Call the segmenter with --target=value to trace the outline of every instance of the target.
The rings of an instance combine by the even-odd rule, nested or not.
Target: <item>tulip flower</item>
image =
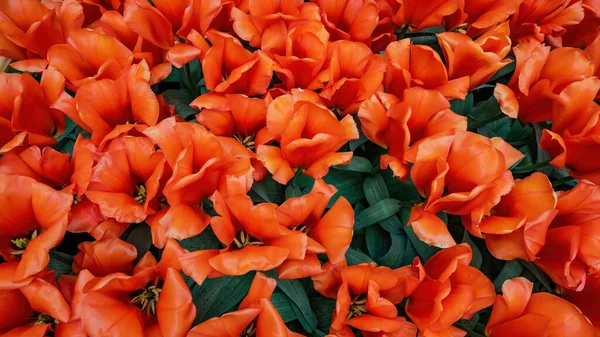
[[[585,288],[581,291],[575,291],[567,289],[561,289],[561,293],[564,298],[575,305],[590,321],[598,333],[600,330],[600,314],[596,309],[596,303],[595,299],[600,295],[600,273],[596,272],[595,273],[587,275]]]
[[[335,265],[327,263],[322,274],[313,277],[315,289],[324,296],[336,299],[336,305],[329,333],[338,336],[354,336],[351,327],[359,331],[364,335],[375,336],[402,336],[417,335],[415,326],[399,315],[395,305],[399,303],[406,297],[411,295],[425,276],[421,262],[416,258],[412,265],[407,266],[393,270],[387,267],[364,263],[352,266]]]
[[[455,244],[444,222],[434,216],[441,211],[462,216],[465,227],[475,236],[482,237],[481,230],[475,224],[479,224],[483,217],[490,214],[490,210],[499,202],[501,197],[509,193],[514,183],[512,174],[508,169],[524,156],[499,137],[491,139],[474,133],[457,130],[454,134],[438,134],[424,139],[416,146],[411,147],[405,154],[404,159],[413,164],[410,175],[420,194],[426,197],[425,203],[413,207],[409,223],[419,238],[429,244],[444,248]]]
[[[382,83],[385,70],[387,65],[383,57],[372,53],[370,49],[363,43],[343,40],[330,43],[328,47],[326,68],[328,68],[328,78],[326,86],[322,90],[320,95],[326,101],[327,106],[335,108],[346,114],[353,114],[357,112],[361,103],[377,91],[380,87]]]
[[[209,217],[203,210],[201,203],[218,189],[223,195],[244,194],[248,192],[252,184],[253,167],[251,165],[250,157],[238,158],[231,152],[232,148],[220,138],[213,135],[202,126],[195,123],[177,123],[175,117],[170,117],[155,126],[147,128],[144,133],[160,147],[173,173],[166,182],[162,191],[165,197],[164,204],[170,206],[160,210],[147,221],[153,229],[153,242],[159,247],[163,247],[169,237],[181,240],[198,234],[208,225]]]
[[[404,99],[400,100],[393,95],[380,92],[372,96],[361,105],[358,114],[363,132],[368,139],[381,146],[388,149],[388,153],[380,157],[380,165],[383,170],[389,166],[397,177],[406,181],[409,169],[408,164],[404,159],[404,154],[411,144],[415,144],[420,140],[441,132],[446,132],[455,130],[466,131],[467,127],[467,119],[451,111],[449,102],[442,94],[435,90],[428,90],[418,87],[406,89],[403,95]]]
[[[85,83],[91,80],[97,80],[105,78],[110,79],[117,79],[122,70],[128,68],[132,63],[133,58],[130,50],[115,38],[111,36],[87,29],[79,29],[72,32],[66,44],[58,44],[52,47],[48,51],[48,63],[62,73],[68,82],[69,88],[76,90]],[[102,53],[97,53],[98,46],[101,46]]]
[[[538,254],[538,259],[534,262],[558,284],[564,288],[580,291],[584,288],[586,281],[586,271],[594,272],[598,270],[600,259],[598,252],[600,239],[600,234],[597,229],[600,215],[596,210],[600,195],[599,187],[586,180],[581,180],[572,190],[558,193],[558,202],[556,208],[558,212],[547,231],[545,244]]]
[[[461,244],[443,250],[435,254],[425,263],[424,268],[426,275],[424,279],[416,288],[410,297],[406,307],[406,312],[425,337],[434,336],[464,336],[465,332],[451,325],[460,319],[469,319],[477,312],[493,304],[495,293],[494,287],[490,280],[479,270],[469,265],[472,258],[472,250],[468,244]]]
[[[385,91],[398,97],[402,98],[406,89],[413,87],[420,87],[431,90],[436,90],[449,99],[464,99],[468,93],[470,85],[470,78],[466,75],[462,77],[449,80],[448,72],[440,56],[435,50],[428,46],[411,44],[408,38],[388,44],[384,55],[387,61],[387,69],[384,79],[384,83]]]
[[[511,41],[509,37],[509,27],[507,23],[503,23],[488,31],[474,40],[464,34],[453,32],[447,32],[438,34],[438,40],[445,56],[448,72],[449,79],[457,79],[468,76],[470,80],[469,88],[473,89],[487,82],[499,69],[513,61],[507,58],[505,58],[511,50]]]
[[[472,36],[478,36],[482,32],[508,20],[510,16],[516,12],[523,1],[521,0],[495,1],[493,0],[465,0],[464,7],[461,11],[466,14],[466,23],[468,26],[467,35]]]
[[[83,287],[83,293],[80,305],[80,316],[83,329],[89,337],[99,337],[107,334],[117,337],[123,337],[127,336],[140,337],[160,333],[166,337],[185,337],[191,327],[196,315],[196,309],[192,301],[192,296],[189,289],[180,273],[173,268],[157,265],[156,261],[148,252],[134,268],[132,275],[121,273],[115,273],[102,277],[88,280]]]
[[[28,177],[0,174],[0,200],[3,205],[0,218],[0,226],[2,241],[1,255],[7,261],[18,261],[18,266],[14,275],[16,281],[20,281],[40,272],[45,269],[49,261],[48,252],[60,243],[65,233],[69,219],[69,212],[73,200],[73,196],[53,189]]]
[[[337,190],[320,179],[315,182],[311,192],[300,197],[289,198],[277,208],[276,215],[280,224],[293,230],[307,233],[307,241],[306,254],[303,260],[296,260],[288,259],[278,269],[280,279],[302,278],[312,276],[321,272],[321,265],[316,254],[325,253],[332,264],[342,264],[346,262],[345,255],[353,238],[354,211],[351,205],[344,197],[340,196],[329,210],[324,214],[325,209],[330,199]]]
[[[312,92],[294,91],[293,92],[276,98],[269,106],[267,113],[267,129],[272,138],[280,143],[280,147],[269,145],[259,145],[257,149],[258,158],[273,175],[274,179],[283,184],[287,183],[294,175],[294,169],[307,169],[306,174],[316,179],[321,178],[326,175],[330,166],[348,164],[352,157],[352,153],[348,152],[336,153],[348,141],[359,137],[357,128],[352,116],[345,116],[341,121],[329,110],[323,105],[319,97]]]
[[[43,59],[47,56],[48,51],[53,45],[65,43],[71,32],[81,27],[84,20],[83,7],[75,0],[66,0],[59,5],[35,0],[8,0],[0,4],[1,19],[2,27],[0,31],[0,55],[13,59],[22,60],[17,67],[24,71],[29,70],[41,71],[45,68]]]
[[[68,154],[59,152],[50,147],[44,147],[41,149],[37,146],[31,146],[22,150],[19,154],[9,153],[5,154],[0,160],[0,173],[29,177],[39,182],[59,190],[66,187],[71,184],[71,176],[73,173],[73,166],[70,161]]]
[[[577,307],[565,300],[552,294],[543,292],[532,294],[533,284],[523,277],[506,280],[502,287],[503,295],[497,295],[491,315],[485,330],[488,337],[505,337],[517,335],[527,337],[541,336],[556,337],[590,337],[597,336],[596,332],[590,323]]]
[[[308,2],[300,2],[293,0],[285,0],[281,1],[273,0],[248,0],[248,12],[245,12],[238,8],[234,7],[231,11],[231,17],[233,21],[233,29],[237,35],[243,40],[249,42],[250,46],[256,48],[267,49],[273,44],[277,45],[283,42],[285,35],[280,35],[282,29],[285,34],[286,26],[295,21],[302,21],[307,20],[320,21],[319,10],[316,4]]]
[[[137,252],[134,246],[126,242],[119,239],[108,239],[94,242],[82,242],[78,247],[80,252],[74,256],[73,271],[78,274],[82,270],[87,270],[96,276],[100,277],[119,272],[124,273],[130,273],[133,267],[133,262],[137,257]]]
[[[558,212],[555,208],[557,201],[557,197],[547,176],[539,172],[535,172],[530,176],[521,180],[516,180],[511,192],[501,198],[499,203],[492,210],[492,215],[483,219],[478,226],[481,233],[485,236],[486,244],[491,254],[498,259],[509,260],[517,258],[533,261],[544,245],[548,227]]]
[[[59,322],[68,322],[70,315],[69,305],[57,287],[54,271],[42,271],[27,278],[16,282],[19,267],[17,262],[3,262],[0,266],[0,296],[2,300],[0,324],[0,332],[2,336],[17,337],[43,337],[53,332]]]
[[[12,151],[20,152],[24,146],[33,145],[44,146],[57,144],[54,137],[60,136],[65,128],[65,117],[61,112],[65,106],[71,104],[73,100],[64,90],[65,83],[63,76],[52,67],[43,72],[41,84],[28,74],[12,74],[0,73],[0,83],[3,93],[0,103],[0,153],[6,153]]]
[[[394,10],[390,4],[386,1],[364,0],[357,3],[350,1],[335,2],[320,0],[314,1],[319,5],[319,9],[323,23],[327,29],[331,34],[331,41],[344,40],[348,40],[361,42],[372,48],[373,52],[377,53],[396,38],[395,34],[396,26],[393,21]]]
[[[598,128],[598,116],[600,112],[600,106],[593,101],[600,89],[600,81],[596,76],[569,84],[557,97],[552,103],[552,131],[544,128],[540,142],[540,146],[548,152],[553,159],[550,163],[558,169],[566,168],[570,175],[576,178],[589,180],[600,184],[600,164],[589,154],[600,147]]]
[[[276,41],[277,43],[272,42],[267,46],[262,48],[275,62],[273,69],[279,79],[283,82],[282,86],[287,89],[299,88],[313,90],[319,89],[323,87],[323,82],[326,78],[327,70],[323,68],[327,55],[327,47],[329,43],[330,36],[321,22],[312,20],[292,21],[288,26],[282,25],[278,26],[282,30],[281,34],[287,38]]]
[[[130,67],[116,79],[103,79],[95,81],[88,81],[79,88],[75,97],[76,110],[75,117],[80,119],[81,127],[90,131],[94,145],[99,145],[105,136],[109,134],[117,125],[129,123],[138,123],[151,126],[156,124],[161,116],[160,106],[157,98],[149,85],[150,73],[146,63]]]
[[[190,337],[199,337],[210,336],[219,337],[242,336],[252,336],[263,337],[270,336],[293,337],[303,337],[305,336],[291,331],[285,325],[283,320],[277,310],[273,305],[270,298],[276,286],[276,280],[267,277],[260,273],[256,273],[250,288],[248,294],[240,304],[237,310],[220,316],[209,319],[192,328],[187,336]]]
[[[93,160],[88,161],[86,167],[80,169],[88,175],[80,179],[77,183],[86,184],[85,195],[90,201],[98,205],[101,214],[106,218],[112,218],[121,223],[134,223],[143,221],[147,215],[155,213],[159,208],[161,180],[166,164],[166,160],[162,152],[156,151],[153,141],[146,137],[123,137],[112,140],[106,151],[96,152]]]
[[[446,22],[446,26],[455,27],[464,21],[466,14],[462,13],[460,9],[464,6],[464,2],[456,0],[447,1],[445,0],[436,0],[425,2],[418,0],[404,0],[395,15],[393,20],[400,26],[409,25],[412,29],[416,31],[436,26],[442,25]]]
[[[556,47],[560,47],[565,46],[579,48],[584,48],[593,43],[593,42],[600,33],[600,10],[597,4],[594,0],[584,0],[582,3],[584,13],[584,17],[582,21],[576,25],[569,26],[564,34],[558,37],[554,37],[548,41],[550,43]]]
[[[552,119],[552,105],[557,96],[569,85],[593,76],[595,71],[595,67],[588,53],[583,50],[572,48],[558,48],[550,52],[550,48],[539,44],[527,43],[521,43],[513,49],[516,57],[516,69],[507,86],[498,84],[494,93],[500,104],[503,112],[507,115],[525,122],[540,122]]]
[[[511,39],[517,44],[526,42],[535,43],[541,43],[549,39],[560,36],[566,32],[570,26],[579,24],[584,19],[584,12],[581,1],[560,0],[549,3],[538,0],[532,1],[523,1],[515,14],[510,20],[511,32]]]

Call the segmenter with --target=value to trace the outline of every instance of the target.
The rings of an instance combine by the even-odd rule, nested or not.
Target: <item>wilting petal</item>
[[[434,214],[425,211],[419,206],[415,205],[412,209],[408,225],[412,227],[416,235],[423,241],[430,245],[445,248],[456,245],[456,243],[448,230],[446,223],[440,219]]]

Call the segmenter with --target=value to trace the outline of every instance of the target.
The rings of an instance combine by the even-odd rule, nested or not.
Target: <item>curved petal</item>
[[[164,284],[158,301],[156,305],[156,313],[161,332],[164,337],[185,337],[190,329],[196,316],[196,308],[192,301],[192,296],[188,287],[180,273],[175,270],[170,268],[167,272]]]
[[[140,311],[135,307],[130,306],[99,292],[92,292],[86,295],[82,303],[81,319],[84,330],[88,336],[97,337],[103,336],[118,337],[123,337],[127,336],[136,337],[145,337],[142,318]]]
[[[289,249],[279,247],[259,246],[254,246],[250,245],[245,247],[240,250],[221,253],[209,260],[210,265],[216,270],[226,275],[243,275],[252,270],[261,271],[267,271],[275,268],[282,264],[289,254]]]

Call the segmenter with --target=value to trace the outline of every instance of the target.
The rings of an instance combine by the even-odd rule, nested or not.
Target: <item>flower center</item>
[[[310,232],[310,229],[305,225],[302,224],[291,228],[292,230],[301,232],[307,234]]]
[[[37,325],[48,324],[53,328],[59,323],[59,321],[53,317],[47,314],[41,313],[38,314],[35,324],[33,325]]]
[[[80,203],[82,199],[79,197],[78,197],[76,193],[74,193],[73,198],[73,204],[75,205],[79,203],[79,201]]]
[[[153,314],[151,315],[156,315],[156,305],[158,301],[160,296],[161,290],[157,285],[151,285],[151,286],[144,288],[139,291],[139,294],[131,299],[131,303],[137,306],[148,315]]]
[[[145,204],[147,192],[145,185],[142,183],[136,185],[136,191],[137,191],[135,196],[134,199],[137,203],[142,205]]]
[[[255,146],[254,135],[249,135],[244,138],[241,137],[236,135],[234,138],[243,145],[250,150],[254,150],[255,148]]]
[[[13,249],[11,252],[11,255],[18,256],[22,255],[27,247],[30,241],[36,238],[38,234],[37,230],[34,230],[32,233],[25,236],[18,237],[10,241]]]
[[[234,242],[238,249],[240,249],[250,245],[260,246],[264,244],[263,242],[259,241],[253,241],[253,238],[246,232],[242,230],[242,232],[241,230],[235,238],[234,236]]]
[[[361,294],[354,297],[349,309],[349,312],[346,318],[346,320],[348,320],[354,317],[357,317],[362,315],[363,314],[368,312],[365,307],[367,300],[365,295]]]
[[[256,332],[256,326],[254,322],[252,322],[245,328],[247,329],[243,330],[239,336],[240,337],[246,337],[255,336]]]

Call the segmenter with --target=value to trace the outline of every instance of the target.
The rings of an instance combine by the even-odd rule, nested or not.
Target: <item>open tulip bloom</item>
[[[0,0],[0,337],[600,337],[600,0]]]

